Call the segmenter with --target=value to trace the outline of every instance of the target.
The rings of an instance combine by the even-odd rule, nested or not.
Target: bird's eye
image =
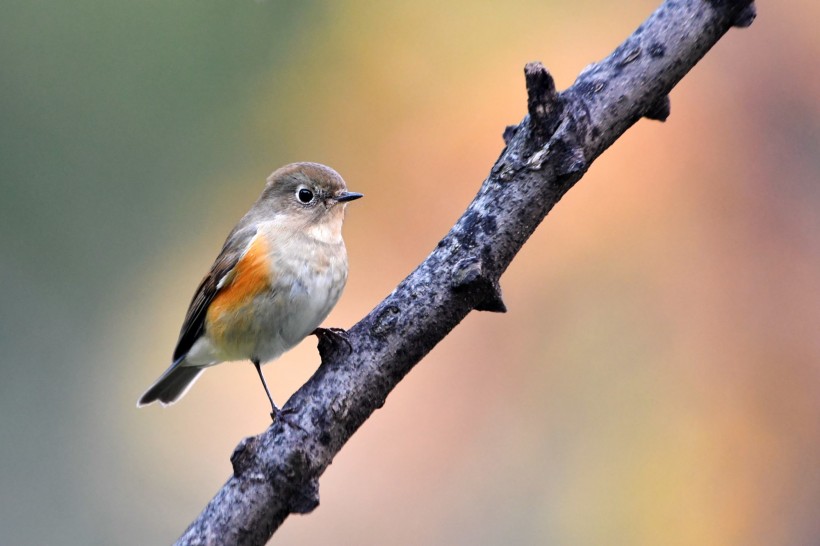
[[[302,188],[297,191],[297,198],[301,203],[305,204],[309,204],[314,198],[314,193],[310,190],[306,188]]]

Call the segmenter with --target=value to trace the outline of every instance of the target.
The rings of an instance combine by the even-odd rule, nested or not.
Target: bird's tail
[[[173,404],[185,394],[198,377],[205,369],[201,367],[184,365],[184,356],[172,364],[162,375],[142,396],[137,403],[137,407],[142,407],[158,400],[163,405]]]

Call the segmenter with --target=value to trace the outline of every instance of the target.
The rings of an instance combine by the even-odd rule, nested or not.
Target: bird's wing
[[[206,314],[209,306],[219,291],[231,283],[235,267],[247,251],[251,244],[257,231],[256,227],[249,227],[233,232],[228,238],[209,272],[202,280],[191,302],[184,321],[173,357],[174,363],[186,355],[198,338],[203,334]]]

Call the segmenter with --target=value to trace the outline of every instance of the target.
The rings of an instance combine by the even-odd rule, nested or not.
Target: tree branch
[[[391,294],[348,332],[350,347],[329,336],[320,339],[321,367],[285,404],[296,411],[290,418],[302,428],[276,423],[259,436],[243,439],[230,458],[235,472],[178,541],[180,545],[220,544],[263,545],[289,514],[310,512],[319,504],[318,479],[348,439],[383,402],[400,380],[472,310],[505,312],[498,279],[547,213],[590,167],[590,163],[641,117],[663,120],[669,115],[668,93],[731,26],[749,26],[755,16],[752,0],[667,0],[637,30],[606,59],[585,69],[571,87],[558,95],[551,76],[540,63],[529,63],[525,70],[528,98],[528,114],[519,125],[504,130],[506,146],[466,212],[428,257]]]

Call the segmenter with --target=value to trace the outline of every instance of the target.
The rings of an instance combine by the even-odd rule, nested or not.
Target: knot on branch
[[[562,108],[560,97],[556,91],[554,80],[544,66],[539,62],[530,62],[525,67],[525,78],[528,97],[528,109],[531,125],[531,131],[539,144],[549,138],[558,126]]]
[[[290,506],[292,513],[305,514],[312,512],[320,503],[319,496],[319,487],[318,480],[312,479],[302,485],[295,493],[292,497]]]
[[[312,468],[310,459],[307,453],[300,449],[297,449],[288,454],[281,467],[274,468],[271,473],[271,482],[275,488],[280,489],[287,500],[287,505],[291,513],[305,514],[314,510],[319,504],[319,487],[318,480]]]
[[[642,49],[640,46],[636,46],[629,48],[625,47],[628,43],[627,43],[617,49],[615,54],[620,53],[620,57],[616,66],[623,68],[639,59],[642,54]]]
[[[259,443],[258,437],[246,437],[236,447],[230,458],[234,476],[239,477],[246,473],[250,469],[255,466],[258,451]]]
[[[516,164],[509,160],[506,155],[502,155],[495,163],[491,170],[491,175],[501,182],[507,182],[513,179],[516,174],[520,169],[516,165]]]
[[[372,334],[379,338],[384,338],[394,331],[396,327],[400,313],[400,309],[394,305],[388,305],[379,311],[372,329]]]
[[[529,157],[526,164],[527,168],[534,171],[540,170],[549,158],[555,173],[561,179],[578,175],[586,171],[589,165],[582,146],[576,142],[574,136],[565,134],[556,136],[542,148],[538,150]]]
[[[476,311],[506,312],[506,306],[503,301],[498,281],[493,279],[486,275],[483,269],[481,260],[476,257],[470,257],[462,260],[456,265],[452,275],[452,287],[454,291],[467,293],[475,298],[476,303],[473,307]]]

